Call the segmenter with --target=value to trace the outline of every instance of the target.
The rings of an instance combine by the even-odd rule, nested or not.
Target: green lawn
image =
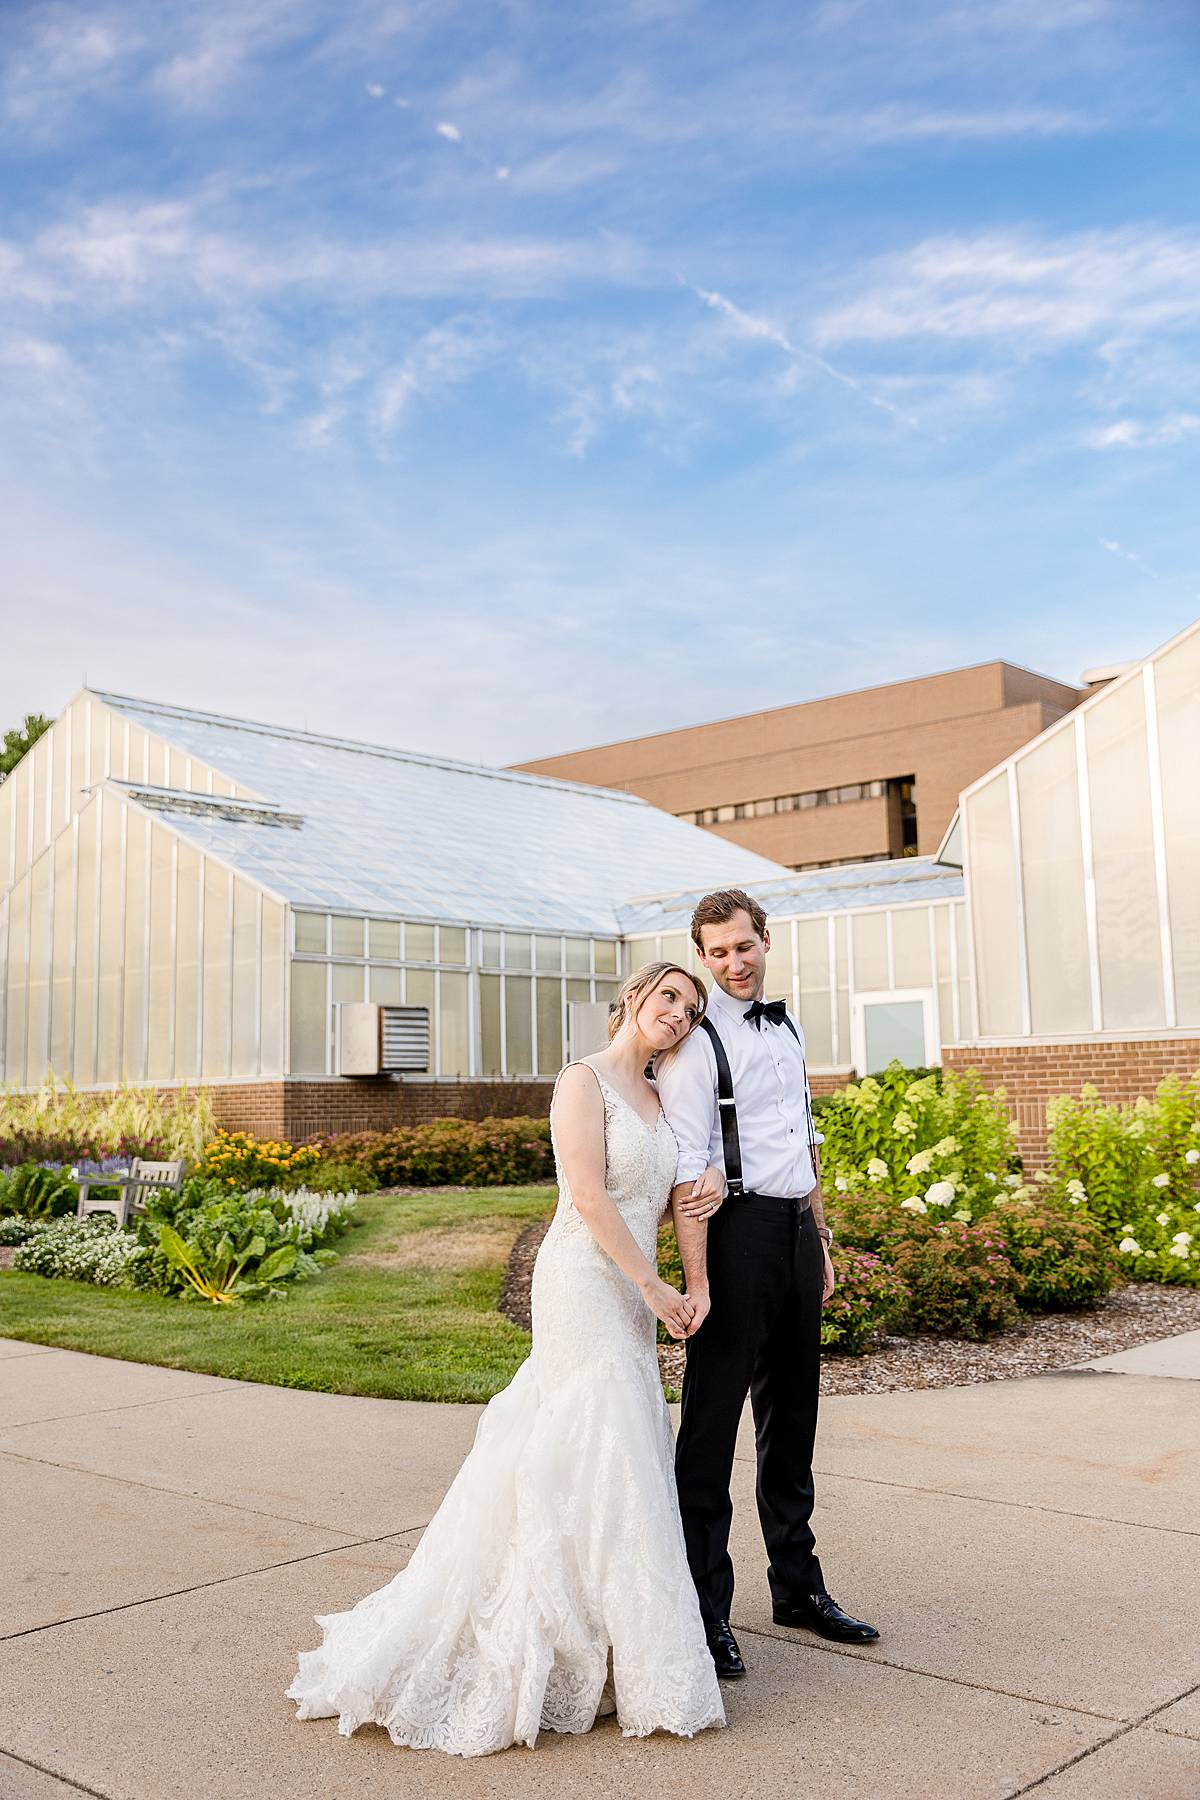
[[[217,1306],[16,1273],[0,1273],[0,1335],[118,1358],[285,1386],[383,1397],[446,1401],[485,1401],[506,1384],[528,1351],[529,1337],[496,1311],[507,1252],[522,1227],[551,1210],[555,1190],[542,1186],[364,1196],[357,1211],[362,1223],[336,1243],[342,1259],[313,1280],[293,1287],[287,1299]]]

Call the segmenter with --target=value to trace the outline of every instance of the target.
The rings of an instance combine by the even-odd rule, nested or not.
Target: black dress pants
[[[738,1425],[748,1391],[751,1397],[756,1439],[758,1513],[770,1561],[769,1582],[774,1603],[781,1604],[825,1588],[810,1522],[814,1499],[812,1463],[818,1406],[823,1249],[807,1202],[748,1193],[726,1201],[708,1228],[708,1260],[711,1312],[694,1338],[688,1340],[676,1474],[687,1553],[705,1624],[730,1617],[735,1578],[727,1544],[733,1511],[729,1491]]]

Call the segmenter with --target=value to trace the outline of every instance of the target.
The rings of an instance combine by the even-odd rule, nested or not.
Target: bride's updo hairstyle
[[[610,1042],[614,1040],[627,1021],[636,1019],[642,1002],[668,974],[677,974],[685,978],[697,992],[698,1002],[695,1024],[704,1014],[707,1002],[707,990],[702,980],[680,965],[667,961],[657,961],[641,967],[629,975],[610,1004],[607,1030]],[[658,1058],[674,1055],[679,1046],[676,1044],[666,1051],[658,1053]]]

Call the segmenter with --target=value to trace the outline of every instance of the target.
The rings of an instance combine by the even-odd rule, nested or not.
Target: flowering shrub
[[[908,1290],[908,1301],[898,1322],[904,1331],[980,1339],[1011,1327],[1017,1320],[1019,1278],[996,1233],[986,1224],[974,1225],[951,1219],[929,1229],[926,1235],[907,1237],[896,1245],[891,1260],[893,1269]]]
[[[1160,1083],[1153,1100],[1142,1096],[1132,1106],[1103,1103],[1094,1087],[1084,1086],[1078,1098],[1063,1096],[1050,1101],[1047,1108],[1049,1131],[1045,1191],[1063,1204],[1074,1205],[1098,1222],[1116,1247],[1123,1274],[1142,1280],[1200,1285],[1200,1077],[1184,1080],[1172,1075]]]
[[[117,1286],[124,1280],[127,1268],[137,1249],[133,1235],[118,1229],[111,1215],[98,1215],[94,1220],[59,1220],[34,1226],[30,1236],[16,1250],[13,1265],[15,1269],[48,1277],[74,1280],[104,1286]]]
[[[24,1243],[41,1228],[39,1224],[25,1217],[13,1214],[0,1216],[0,1247],[10,1247]]]
[[[314,1142],[326,1159],[365,1165],[382,1187],[455,1185],[486,1186],[539,1182],[553,1178],[553,1160],[548,1119],[522,1118],[473,1121],[446,1118],[416,1127],[399,1127],[389,1131],[340,1134]]]
[[[835,1243],[832,1254],[837,1282],[834,1292],[822,1310],[821,1345],[847,1355],[863,1355],[875,1337],[903,1312],[909,1300],[908,1290],[898,1273],[877,1255]]]
[[[245,1190],[252,1187],[296,1185],[319,1166],[321,1153],[313,1146],[296,1147],[284,1140],[261,1140],[246,1132],[230,1132],[222,1129],[217,1131],[197,1163],[195,1173],[202,1178],[220,1181],[226,1188]]]
[[[1111,1290],[1120,1273],[1115,1249],[1099,1225],[1082,1211],[1045,1206],[1032,1197],[1015,1197],[999,1203],[988,1217],[1018,1278],[1017,1300],[1025,1311],[1048,1311],[1095,1306]]]
[[[251,1190],[241,1197],[248,1204],[263,1201],[270,1205],[279,1204],[290,1217],[302,1226],[312,1244],[319,1245],[349,1230],[353,1222],[351,1215],[357,1205],[358,1193],[352,1191],[336,1192],[318,1191],[306,1186],[299,1189]]]
[[[895,1061],[880,1075],[850,1085],[821,1108],[820,1124],[825,1140],[821,1153],[824,1190],[830,1198],[840,1192],[862,1193],[875,1189],[919,1213],[933,1208],[977,1217],[990,1207],[998,1185],[1016,1161],[1013,1146],[1015,1127],[1003,1106],[1003,1089],[989,1096],[974,1071],[918,1077]]]
[[[95,1094],[78,1092],[70,1083],[60,1086],[52,1077],[38,1090],[24,1094],[5,1090],[0,1111],[0,1164],[15,1165],[26,1161],[75,1163],[81,1158],[142,1157],[152,1160],[197,1159],[215,1129],[211,1100],[206,1091],[181,1088],[167,1098],[152,1088],[122,1087]]]

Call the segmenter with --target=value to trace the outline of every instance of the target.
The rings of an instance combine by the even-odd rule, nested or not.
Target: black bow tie
[[[765,1003],[760,1000],[753,1002],[744,1015],[746,1021],[752,1021],[757,1029],[761,1029],[761,1023],[763,1019],[774,1025],[782,1025],[786,1017],[786,1002],[781,999]]]

